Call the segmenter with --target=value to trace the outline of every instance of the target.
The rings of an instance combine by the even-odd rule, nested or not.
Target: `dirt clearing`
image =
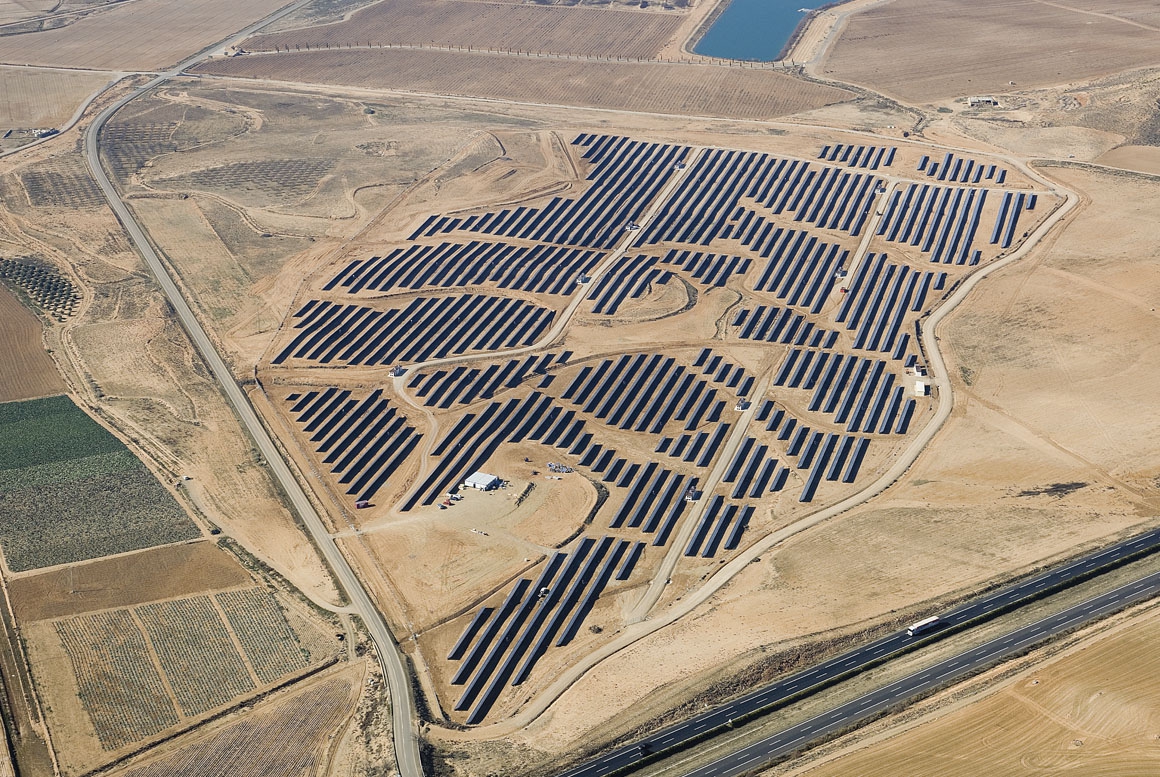
[[[559,60],[473,53],[374,49],[273,54],[213,60],[195,69],[204,72],[243,77],[376,88],[388,85],[393,89],[494,99],[690,115],[753,119],[767,119],[812,109],[853,98],[851,92],[810,82],[774,70],[652,63],[620,63]]]
[[[44,348],[41,336],[41,322],[17,300],[9,290],[0,285],[0,362],[5,366],[0,372],[0,402],[37,398],[65,392],[66,387],[51,358]]]
[[[996,93],[1097,77],[1160,62],[1160,29],[1106,13],[1090,13],[1061,4],[1024,0],[898,0],[876,6],[851,17],[822,66],[822,74],[862,85],[911,102],[926,103],[959,96]],[[1115,4],[1126,13],[1155,8],[1151,0],[1126,0]]]

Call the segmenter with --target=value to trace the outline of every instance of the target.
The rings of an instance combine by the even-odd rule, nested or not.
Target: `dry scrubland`
[[[106,74],[0,67],[0,135],[10,129],[59,127],[69,119],[83,100],[110,81]],[[0,38],[5,45],[12,38]]]
[[[1020,775],[1077,773],[1094,777],[1118,777],[1131,774],[1152,774],[1160,770],[1160,756],[1155,745],[1160,722],[1160,654],[1154,649],[1160,634],[1160,622],[1154,612],[1005,683],[997,692],[918,725],[891,738],[801,773],[816,777],[851,775],[875,777],[904,774],[916,777],[972,777],[982,773],[1003,777]]]
[[[0,402],[35,398],[60,393],[64,390],[64,384],[55,365],[43,347],[41,322],[6,288],[0,287],[0,360],[5,366],[0,375]]]
[[[1128,69],[1156,64],[1160,41],[1160,27],[1152,0],[1059,4],[1027,0],[948,0],[934,5],[928,0],[895,0],[852,15],[821,66],[821,74],[874,89],[908,102],[925,103],[966,95],[1004,93],[1019,88],[1089,79]],[[1099,13],[1083,12],[1083,7]]]
[[[439,51],[399,50],[331,51],[259,55],[209,61],[196,71],[231,76],[308,83],[329,83],[368,88],[388,88],[415,92],[697,116],[716,116],[747,119],[771,119],[850,99],[854,96],[845,90],[813,83],[773,70],[649,63],[589,62]]]
[[[173,64],[276,10],[285,4],[280,0],[250,0],[240,3],[229,0],[186,0],[177,7],[164,0],[138,0],[121,4],[87,17],[61,28],[0,38],[0,62],[8,64],[28,64],[104,70],[150,70]]]
[[[28,154],[26,159],[5,161],[0,183],[5,208],[0,213],[0,234],[9,255],[26,256],[38,266],[65,267],[86,300],[74,316],[49,328],[46,337],[69,384],[154,458],[170,478],[189,473],[194,479],[185,484],[194,507],[212,523],[226,528],[250,550],[310,595],[332,600],[335,592],[312,547],[292,520],[216,388],[202,368],[184,334],[168,314],[158,291],[145,277],[118,223],[98,199],[77,196],[93,187],[80,156],[69,147],[46,145]]]
[[[674,12],[633,11],[610,6],[600,8],[521,5],[453,0],[386,0],[354,13],[348,22],[258,36],[241,44],[248,50],[271,50],[277,48],[334,48],[350,45],[375,46],[391,44],[469,47],[487,49],[544,52],[603,57],[652,58],[672,36],[684,17]]]

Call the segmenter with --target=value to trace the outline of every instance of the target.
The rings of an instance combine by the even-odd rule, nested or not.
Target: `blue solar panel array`
[[[382,390],[376,390],[360,400],[353,398],[351,391],[332,387],[324,390],[291,395],[287,400],[295,402],[289,409],[318,454],[325,454],[322,460],[346,487],[346,494],[357,494],[359,500],[371,500],[416,447],[422,436],[382,397]]]
[[[703,558],[714,558],[724,539],[724,549],[731,550],[736,548],[746,527],[755,511],[754,506],[750,505],[725,504],[724,496],[714,495],[710,499],[684,551],[684,556],[691,557],[699,554]]]
[[[867,145],[834,144],[824,146],[817,157],[824,161],[842,163],[851,168],[855,167],[873,170],[891,166],[896,152],[896,147],[886,147]]]
[[[733,320],[733,326],[738,327],[737,335],[740,339],[829,348],[835,347],[838,336],[838,332],[817,327],[811,322],[805,321],[803,316],[787,308],[760,305],[753,309],[743,308],[736,313]]]
[[[915,272],[908,267],[887,262],[887,255],[870,253],[860,262],[850,279],[845,297],[836,315],[836,320],[855,332],[853,348],[890,353],[895,360],[905,358],[911,335],[900,331],[906,313],[920,311],[924,305],[926,296],[936,278],[935,272]]]
[[[700,378],[671,357],[647,353],[627,354],[583,367],[560,397],[608,424],[622,429],[659,434],[670,421],[685,421],[686,431],[696,430],[704,423],[718,423],[727,403],[709,383],[718,382],[742,397],[752,385],[751,376],[746,375],[744,368],[727,363],[705,348],[694,367],[702,367],[709,378]]]
[[[555,197],[543,208],[521,207],[467,217],[432,216],[410,236],[410,240],[450,233],[454,231],[506,236],[547,243],[608,249],[618,242],[627,227],[640,217],[689,151],[688,147],[635,141],[618,136],[580,134],[572,143],[585,149],[582,155],[591,165],[587,189],[577,198]]]
[[[610,581],[626,579],[643,550],[643,544],[606,535],[598,539],[583,537],[570,552],[557,552],[543,564],[537,579],[521,578],[515,582],[497,607],[480,607],[447,658],[460,663],[451,683],[464,688],[454,707],[458,711],[470,710],[467,719],[468,724],[481,723],[505,686],[517,686],[524,682],[550,646],[563,647],[575,638],[583,622]]]
[[[846,431],[885,434],[906,432],[915,407],[914,399],[904,399],[904,389],[896,375],[888,370],[885,361],[812,349],[794,349],[788,352],[773,381],[774,385],[813,391],[807,407],[809,411],[831,415],[833,424],[846,426]],[[770,432],[777,428],[771,424]]]
[[[413,245],[395,250],[384,256],[352,261],[323,288],[328,291],[340,285],[350,293],[431,287],[449,288],[489,283],[501,288],[551,294],[571,294],[576,290],[579,277],[591,271],[605,256],[596,251],[540,245],[531,248],[493,242],[472,241],[464,244],[444,242],[438,245]]]
[[[774,215],[791,212],[795,221],[858,235],[869,215],[873,198],[882,182],[877,176],[830,166],[815,167],[807,162],[777,158],[764,153],[711,149],[700,156],[685,173],[676,193],[666,201],[654,220],[635,242],[639,246],[664,242],[709,245],[712,240],[727,235],[744,236],[750,225],[734,229],[729,223],[743,217],[740,199],[745,198]]]
[[[446,370],[441,369],[431,373],[416,372],[407,385],[412,389],[425,406],[446,409],[457,403],[468,404],[478,399],[491,399],[498,391],[519,386],[525,379],[539,377],[540,383],[537,388],[545,387],[543,381],[551,375],[547,371],[553,367],[566,364],[572,352],[566,352],[558,356],[552,353],[528,356],[522,360],[511,360],[502,364],[493,364],[485,369],[467,367],[459,365]]]
[[[848,259],[849,252],[835,244],[831,245],[806,232],[792,229],[772,228],[760,239],[759,252],[769,260],[754,284],[755,291],[769,292],[791,305],[808,308],[812,314],[820,313],[838,278],[838,274]]]
[[[949,152],[944,155],[941,161],[935,161],[925,154],[919,161],[918,170],[940,181],[979,184],[982,180],[992,181],[999,185],[1005,183],[1007,169],[999,168],[993,164],[987,165],[972,159],[964,159]]]
[[[734,275],[743,275],[749,269],[750,259],[742,257],[700,252],[670,250],[660,261],[664,264],[669,264],[680,268],[700,284],[709,287],[724,287],[729,278]]]
[[[1010,247],[1014,239],[1019,217],[1023,210],[1034,210],[1037,200],[1037,195],[1033,193],[1027,194],[1020,192],[1005,192],[1002,199],[990,240],[992,244],[998,243],[1000,247],[1005,249]]]
[[[608,315],[614,315],[626,300],[639,298],[649,291],[654,283],[663,284],[668,282],[672,272],[656,267],[659,257],[643,255],[632,256],[625,254],[610,267],[593,286],[588,296],[588,300],[595,300],[594,313]]]
[[[907,243],[931,254],[931,261],[959,265],[976,265],[981,257],[978,250],[972,251],[981,213],[987,194],[986,189],[941,187],[931,184],[913,184],[892,193],[876,233],[892,241]]]
[[[297,335],[272,362],[277,365],[291,358],[306,359],[326,364],[336,361],[347,364],[391,364],[399,362],[420,362],[470,351],[494,350],[532,344],[548,329],[555,315],[553,311],[516,299],[484,295],[464,294],[458,296],[416,297],[403,307],[384,310],[312,300],[295,314]]]

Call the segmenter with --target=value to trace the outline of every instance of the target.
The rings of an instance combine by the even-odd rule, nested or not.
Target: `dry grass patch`
[[[1130,774],[1154,774],[1160,771],[1160,752],[1155,745],[1160,721],[1160,653],[1154,649],[1160,634],[1160,619],[1153,615],[1007,683],[1000,691],[886,740],[804,772],[812,777],[851,775],[882,777],[899,774],[968,777],[984,773],[995,776],[1074,773],[1092,777],[1117,777]]]
[[[0,372],[0,402],[35,398],[63,392],[66,388],[55,365],[43,346],[40,321],[20,303],[12,293],[0,285],[0,362],[5,366]]]
[[[488,49],[544,52],[607,57],[652,58],[673,35],[683,18],[682,14],[634,11],[607,6],[601,8],[567,7],[480,2],[448,2],[444,0],[386,0],[354,13],[349,20],[335,24],[259,36],[246,41],[244,46],[251,51],[296,48],[335,48],[351,45],[375,46],[394,44],[470,47]]]
[[[197,542],[155,549],[71,566],[37,574],[17,577],[7,583],[16,619],[21,622],[60,618],[108,608],[129,606],[150,601],[233,587],[250,583],[251,577],[232,557],[210,542]]]
[[[251,0],[242,4],[231,0],[188,0],[176,6],[165,0],[138,0],[86,17],[67,26],[46,31],[6,37],[0,55],[6,63],[27,64],[110,70],[150,70],[174,63],[223,38],[285,5],[282,0]]]
[[[214,60],[199,66],[200,71],[233,76],[378,88],[389,84],[392,88],[432,93],[686,115],[765,119],[792,114],[853,98],[851,92],[811,82],[771,70],[651,63],[584,62],[470,53],[410,50],[328,51],[262,55]]]
[[[824,64],[824,73],[852,83],[858,83],[908,101],[922,103],[965,95],[1009,92],[1013,83],[1020,88],[1092,78],[1160,62],[1160,28],[1144,27],[1118,18],[1082,12],[1059,4],[1025,0],[893,0],[852,16]],[[1155,8],[1148,0],[1125,0],[1115,5],[1128,10]]]

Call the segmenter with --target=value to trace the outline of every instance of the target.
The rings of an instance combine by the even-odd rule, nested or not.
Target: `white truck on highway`
[[[907,629],[907,635],[912,637],[931,630],[937,627],[940,623],[939,617],[935,616],[931,616],[910,625]]]

